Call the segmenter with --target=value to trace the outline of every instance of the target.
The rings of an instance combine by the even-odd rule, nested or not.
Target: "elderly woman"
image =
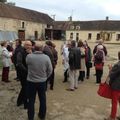
[[[105,54],[103,50],[103,46],[102,45],[98,45],[97,48],[97,50],[94,56],[94,61],[96,73],[96,84],[97,84],[101,83],[101,79],[103,74],[103,68],[105,60]]]
[[[7,42],[5,41],[1,43],[2,49],[2,53],[1,54],[3,67],[2,72],[2,81],[6,82],[10,82],[9,79],[9,70],[11,63],[11,56],[12,56],[10,52],[9,54],[9,51],[7,49]]]

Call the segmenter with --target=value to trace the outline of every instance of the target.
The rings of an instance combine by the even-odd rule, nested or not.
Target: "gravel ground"
[[[47,92],[47,115],[46,120],[102,120],[109,115],[110,111],[110,101],[109,99],[105,99],[97,95],[98,86],[95,84],[94,67],[91,70],[91,74],[90,79],[85,79],[85,81],[79,85],[78,89],[73,92],[66,91],[66,87],[67,89],[69,85],[68,83],[62,83],[63,79],[63,67],[61,63],[61,57],[59,54],[59,59],[58,64],[55,71],[56,74],[55,79],[55,83],[54,90],[52,91],[48,89]],[[27,110],[23,110],[23,106],[19,107],[16,106],[16,101],[20,88],[20,83],[14,80],[13,80],[15,76],[15,71],[11,69],[10,74],[10,80],[13,82],[7,83],[0,82],[0,120],[27,120]],[[112,64],[116,61],[118,49],[120,45],[117,45],[107,44],[108,54],[107,60],[105,64],[104,70],[103,81],[104,81],[108,73],[108,69],[107,64],[111,63]],[[35,120],[39,120],[37,116],[39,104],[38,100],[38,96],[36,99],[35,109],[36,113],[35,116]],[[55,42],[57,46],[56,49],[57,49],[59,53],[62,42],[59,41]],[[91,49],[96,44],[90,43]]]

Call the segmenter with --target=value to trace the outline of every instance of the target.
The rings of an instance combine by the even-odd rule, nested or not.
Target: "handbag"
[[[99,86],[99,88],[97,92],[99,96],[100,95],[102,97],[110,99],[112,98],[112,91],[109,85],[109,83],[108,85],[105,81],[105,83],[101,83]]]
[[[89,62],[88,64],[89,68],[92,68],[92,62]]]
[[[102,70],[103,68],[103,63],[101,63],[97,64],[99,63],[95,64],[95,69],[98,70]]]

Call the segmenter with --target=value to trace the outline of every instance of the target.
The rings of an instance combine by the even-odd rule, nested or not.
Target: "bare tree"
[[[15,2],[7,2],[7,0],[0,0],[1,3],[4,3],[10,5],[15,6]]]
[[[0,0],[0,2],[5,3],[8,1],[6,0]]]

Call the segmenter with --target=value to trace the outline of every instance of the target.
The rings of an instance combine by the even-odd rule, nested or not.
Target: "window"
[[[79,33],[76,33],[76,40],[78,43],[79,37]]]
[[[80,30],[80,26],[76,26],[76,30]]]
[[[91,40],[92,36],[92,34],[90,33],[88,33],[88,40]]]
[[[35,40],[38,40],[38,31],[35,31],[34,34]]]
[[[22,22],[21,27],[24,28],[25,28],[25,22]]]
[[[70,33],[70,39],[73,39],[73,33]]]
[[[100,34],[98,32],[96,40],[100,40]]]
[[[69,29],[72,29],[73,31],[74,27],[73,25],[69,27],[71,28]]]
[[[119,42],[120,38],[120,34],[117,34],[116,36],[116,40],[118,40]]]

